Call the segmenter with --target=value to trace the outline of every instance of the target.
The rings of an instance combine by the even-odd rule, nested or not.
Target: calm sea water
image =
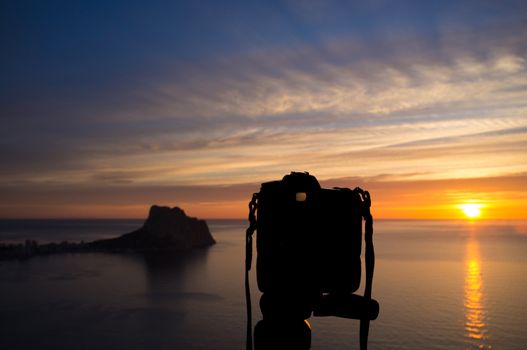
[[[245,345],[245,307],[243,283],[244,241],[245,221],[210,221],[209,226],[218,243],[214,247],[172,257],[92,253],[43,256],[24,261],[0,261],[0,345],[2,349],[243,349]],[[407,221],[376,221],[374,234],[376,258],[373,295],[381,304],[380,317],[370,325],[370,349],[487,349],[522,350],[527,348],[527,222],[515,222]],[[20,241],[29,238],[42,242],[59,240],[80,241],[114,236],[138,228],[142,220],[104,220],[58,221],[0,221],[0,241]],[[310,318],[313,330],[312,349],[358,349],[358,321],[330,318]],[[260,317],[258,306],[259,295],[252,270],[254,324]]]

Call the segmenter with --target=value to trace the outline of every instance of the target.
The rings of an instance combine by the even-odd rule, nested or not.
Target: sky
[[[276,180],[292,171],[307,171],[316,176],[324,187],[363,187],[371,192],[374,217],[402,219],[462,219],[462,203],[476,203],[485,219],[527,219],[527,3],[523,1],[334,1],[330,0],[286,1],[42,1],[6,0],[0,3],[0,218],[144,218],[151,204],[179,206],[191,215],[207,218],[244,218],[249,200],[262,182]]]

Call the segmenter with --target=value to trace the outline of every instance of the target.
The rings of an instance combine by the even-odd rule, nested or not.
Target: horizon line
[[[489,218],[491,219],[483,218],[474,219],[460,218],[391,218],[381,217],[377,218],[373,217],[374,221],[378,220],[385,221],[454,221],[477,222],[483,221],[487,222],[500,221],[527,221],[527,218]],[[33,221],[40,220],[115,220],[145,220],[148,218],[126,217],[101,218],[93,217],[32,217],[34,218],[26,217],[19,218],[9,217],[0,217],[0,220],[10,221],[21,220]],[[248,221],[247,218],[206,218],[191,216],[188,217],[208,221]]]

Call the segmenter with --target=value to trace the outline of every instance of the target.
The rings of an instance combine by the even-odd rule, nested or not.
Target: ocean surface
[[[212,247],[170,257],[129,254],[80,253],[35,257],[26,261],[0,261],[0,345],[1,349],[225,349],[241,349],[245,348],[244,249],[245,221],[209,221],[210,230],[218,243]],[[488,349],[523,350],[527,347],[527,222],[401,221],[376,221],[374,236],[376,255],[373,296],[380,304],[380,316],[371,323],[369,349]],[[41,241],[85,241],[118,235],[139,227],[143,220],[0,220],[0,242],[18,242],[30,239]],[[312,349],[358,349],[359,322],[355,320],[311,317]],[[252,276],[253,326],[260,318],[258,303],[259,297],[253,269]]]

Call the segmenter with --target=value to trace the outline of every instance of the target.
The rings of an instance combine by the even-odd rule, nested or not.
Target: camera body
[[[325,189],[321,187],[315,177],[306,173],[293,172],[279,181],[263,183],[258,196],[257,235],[257,280],[260,291],[264,293],[260,303],[264,317],[273,313],[273,304],[283,309],[284,303],[294,313],[301,314],[304,319],[309,317],[315,305],[325,293],[338,295],[354,293],[360,285],[361,275],[362,221],[364,203],[359,191],[343,188]]]

